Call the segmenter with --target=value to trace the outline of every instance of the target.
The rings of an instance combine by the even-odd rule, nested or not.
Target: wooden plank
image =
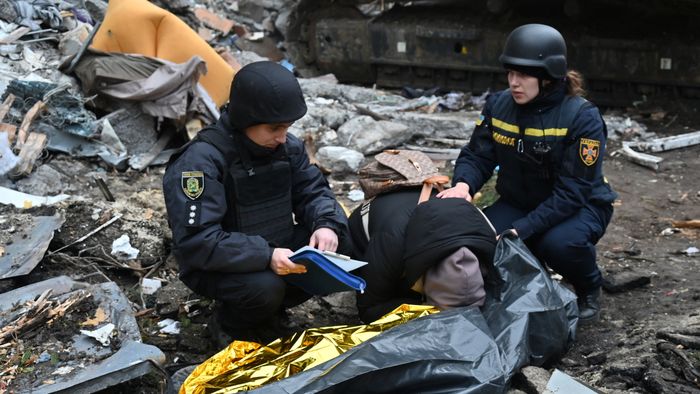
[[[45,108],[45,104],[41,101],[37,101],[33,106],[26,114],[20,126],[17,134],[17,138],[16,142],[15,149],[21,151],[23,146],[27,140],[29,132],[29,128],[31,124],[40,111]]]
[[[694,219],[696,220],[677,221],[673,221],[672,223],[673,227],[680,228],[691,228],[700,229],[700,219]]]
[[[0,43],[1,45],[10,44],[14,42],[26,34],[31,31],[31,29],[23,26],[16,29],[7,35],[1,38],[0,39]]]
[[[4,102],[0,106],[0,122],[2,122],[9,111],[15,99],[14,95],[10,93],[6,98]]]
[[[31,132],[22,146],[19,155],[20,160],[13,173],[13,177],[21,177],[30,174],[36,161],[43,151],[47,144],[47,138],[46,134]]]

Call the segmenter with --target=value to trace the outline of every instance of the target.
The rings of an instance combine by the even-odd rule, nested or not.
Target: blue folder
[[[310,247],[304,247],[296,252],[289,259],[296,264],[302,264],[306,266],[307,272],[302,274],[292,274],[284,275],[283,278],[289,283],[302,289],[308,293],[316,295],[323,295],[338,292],[349,291],[353,290],[363,292],[366,287],[366,283],[364,279],[350,273],[348,271],[359,267],[367,263],[345,258],[337,257]]]

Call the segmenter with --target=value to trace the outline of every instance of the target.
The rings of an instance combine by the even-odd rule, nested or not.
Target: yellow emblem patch
[[[579,156],[580,154],[581,159],[585,165],[590,166],[596,163],[600,153],[600,141],[591,139],[582,138],[580,141]]]
[[[202,171],[190,171],[186,172],[182,172],[181,179],[181,186],[184,193],[187,197],[193,200],[197,199],[203,193],[204,189],[204,175]]]

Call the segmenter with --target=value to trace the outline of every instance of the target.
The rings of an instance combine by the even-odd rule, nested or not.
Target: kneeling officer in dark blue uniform
[[[603,176],[602,166],[607,134],[606,126],[597,108],[582,97],[582,78],[579,73],[567,69],[566,44],[560,33],[552,27],[539,24],[529,24],[516,28],[509,36],[500,60],[508,74],[509,89],[490,96],[467,146],[463,148],[456,162],[453,181],[454,187],[441,192],[437,197],[471,198],[491,176],[495,167],[500,166],[496,187],[501,198],[484,211],[499,233],[511,229],[523,239],[534,254],[570,282],[577,291],[580,321],[594,321],[599,317],[602,276],[596,262],[596,244],[604,233],[613,213],[613,202],[617,196]]]
[[[293,250],[307,244],[323,250],[348,252],[350,248],[346,217],[318,168],[310,164],[302,141],[286,133],[292,123],[305,115],[307,109],[300,86],[292,73],[274,62],[255,62],[244,67],[234,76],[228,106],[216,123],[205,128],[172,158],[163,179],[163,188],[173,239],[173,253],[179,263],[181,280],[196,293],[215,299],[220,307],[216,315],[221,328],[235,339],[260,339],[261,333],[279,326],[279,317],[284,308],[300,303],[308,297],[298,289],[288,286],[282,276],[305,273],[305,266],[295,264],[288,259]]]

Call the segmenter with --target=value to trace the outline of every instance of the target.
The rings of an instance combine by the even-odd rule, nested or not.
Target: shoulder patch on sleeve
[[[579,155],[584,164],[588,166],[591,166],[596,163],[600,153],[600,141],[591,139],[581,138],[580,141],[579,151]]]
[[[483,122],[485,118],[483,114],[482,113],[476,121],[476,126],[480,126]]]
[[[204,190],[204,175],[202,171],[187,171],[181,173],[181,186],[183,191],[186,196],[192,200],[194,200],[201,196]]]

